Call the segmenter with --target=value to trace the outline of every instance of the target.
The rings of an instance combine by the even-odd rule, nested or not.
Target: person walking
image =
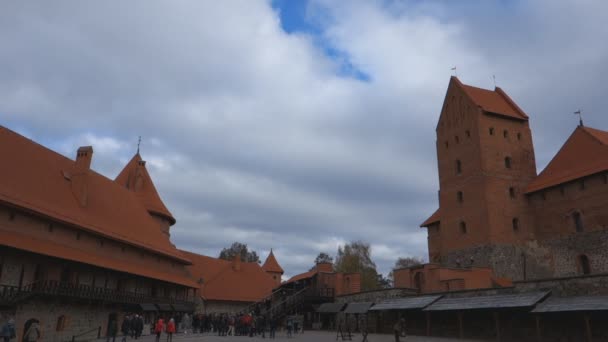
[[[166,328],[167,338],[167,342],[172,342],[172,339],[173,335],[176,331],[176,326],[175,322],[173,318],[171,318]]]
[[[126,342],[127,338],[129,335],[129,331],[131,323],[130,322],[130,316],[127,315],[123,320],[122,324],[121,325],[121,331],[123,335],[121,342]]]
[[[134,325],[135,331],[135,339],[138,339],[142,335],[144,327],[144,323],[143,318],[142,316],[136,314],[134,319],[135,321]]]
[[[27,330],[24,335],[23,340],[25,342],[36,342],[41,336],[40,330],[38,322],[33,322]]]
[[[0,336],[4,337],[3,338],[4,342],[8,342],[12,339],[16,337],[15,324],[15,323],[14,319],[9,319],[2,327],[0,331]]]
[[[400,342],[399,338],[403,335],[406,337],[404,333],[405,333],[405,320],[406,319],[402,318],[398,320],[393,327],[395,339],[395,342]]]
[[[113,341],[111,342],[115,342],[115,339],[117,334],[118,326],[117,328],[117,323],[115,319],[114,319],[112,320],[111,320],[108,326],[106,342],[110,342],[111,339]]]
[[[270,329],[269,338],[271,339],[275,339],[275,335],[277,326],[277,322],[275,318],[273,317],[271,317],[270,320]]]
[[[288,316],[287,319],[287,338],[291,338],[293,335],[293,318],[290,316]]]
[[[165,325],[163,320],[160,316],[156,323],[154,329],[154,331],[156,335],[156,342],[158,342],[160,341],[160,337],[165,328]]]

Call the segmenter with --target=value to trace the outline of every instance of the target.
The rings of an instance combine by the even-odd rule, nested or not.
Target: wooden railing
[[[6,304],[10,303],[12,298],[18,294],[20,290],[17,286],[1,285],[0,286],[0,303],[5,304]]]

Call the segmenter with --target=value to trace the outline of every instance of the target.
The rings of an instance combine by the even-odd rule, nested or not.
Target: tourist
[[[162,318],[163,317],[159,317],[156,323],[154,328],[154,332],[156,335],[156,342],[159,342],[160,340],[161,333],[163,332],[165,328],[164,326],[164,322]]]
[[[4,340],[4,342],[9,342],[10,340],[11,339],[16,337],[15,327],[15,323],[14,319],[9,319],[2,327],[0,331],[0,336],[2,336]]]
[[[287,319],[287,337],[290,338],[293,336],[293,318],[290,316],[288,316]]]
[[[176,326],[175,322],[173,318],[171,318],[166,328],[167,338],[167,342],[172,342],[172,337],[173,335],[176,331]]]
[[[41,335],[38,322],[34,321],[27,330],[24,335],[23,341],[26,342],[36,342],[41,336]]]
[[[129,335],[131,325],[131,321],[130,316],[127,315],[123,320],[121,327],[121,331],[123,335],[121,342],[126,342],[127,338]]]
[[[137,339],[141,336],[143,331],[144,325],[143,317],[139,315],[136,314],[135,317],[135,322],[134,326],[135,332],[135,339]]]
[[[270,333],[269,338],[271,339],[275,339],[275,335],[277,326],[277,322],[275,318],[271,317],[270,320]]]
[[[109,324],[108,326],[107,335],[106,341],[108,342],[111,340],[110,339],[114,342],[117,334],[118,326],[117,328],[117,323],[115,319],[112,319]]]
[[[405,338],[405,320],[406,319],[402,318],[401,319],[397,321],[393,327],[395,339],[395,342],[399,342],[399,338],[403,335]]]

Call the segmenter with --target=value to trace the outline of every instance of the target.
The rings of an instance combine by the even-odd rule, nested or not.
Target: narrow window
[[[509,190],[509,194],[510,198],[515,198],[516,194],[515,196],[515,189],[514,187],[510,187]]]
[[[455,136],[455,141],[457,145],[459,142],[459,137],[457,136]]]
[[[591,269],[589,259],[585,254],[579,256],[579,263],[582,274],[586,275],[591,274]]]
[[[457,175],[461,174],[462,170],[462,165],[460,160],[456,160],[456,173]]]
[[[445,145],[446,149],[450,146],[449,145],[448,141],[445,141]]]
[[[521,133],[517,133],[517,140],[521,140]]]
[[[572,214],[573,219],[576,231],[577,232],[583,232],[584,230],[584,228],[581,215],[580,212],[577,211]]]
[[[463,221],[462,221],[459,223],[460,231],[462,234],[466,234],[467,232],[467,227],[465,222]]]
[[[463,201],[463,193],[462,191],[458,191],[457,194],[457,201],[460,203],[464,202]]]
[[[470,138],[471,136],[469,129],[468,131],[467,129],[465,133],[467,138]]]
[[[508,138],[509,135],[507,130],[504,130],[503,132],[503,136],[504,138]]]
[[[492,127],[489,128],[489,133],[490,135],[494,135],[494,128]]]
[[[519,229],[519,219],[517,218],[513,218],[512,221],[512,227],[514,231],[518,231]]]
[[[505,166],[507,169],[511,169],[512,163],[511,157],[505,157],[504,161],[505,165]]]

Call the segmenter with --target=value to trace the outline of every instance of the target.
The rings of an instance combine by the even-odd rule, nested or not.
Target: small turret
[[[273,253],[273,252],[272,248],[269,254],[262,267],[268,274],[272,276],[273,280],[279,285],[281,282],[281,276],[282,276],[284,272],[283,270],[277,261]]]

